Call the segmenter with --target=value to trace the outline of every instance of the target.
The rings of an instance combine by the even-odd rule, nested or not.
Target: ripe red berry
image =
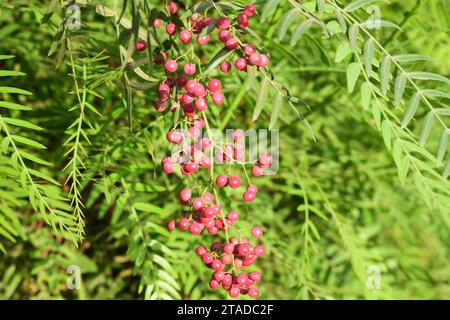
[[[269,65],[270,60],[268,56],[263,54],[262,56],[261,54],[261,60],[259,66],[262,67],[267,67],[265,66]]]
[[[232,138],[236,141],[240,140],[245,136],[245,132],[241,129],[238,129],[234,130]]]
[[[254,177],[259,177],[263,175],[263,168],[262,168],[259,166],[255,166],[253,167],[251,172]]]
[[[217,25],[216,23],[217,28],[221,30],[225,30],[229,28],[230,26],[230,19],[225,17],[222,17],[217,20]]]
[[[215,215],[219,215],[221,212],[221,208],[219,204],[215,204],[212,208],[213,208],[213,211]]]
[[[204,120],[200,118],[201,119],[198,119],[194,120],[194,126],[202,128],[206,127],[205,126],[205,122]]]
[[[247,44],[249,45],[245,45],[243,49],[245,54],[248,56],[250,56],[256,52],[256,47],[253,45]]]
[[[186,91],[191,94],[194,94],[196,86],[197,86],[198,82],[195,80],[188,80],[188,82],[186,84]]]
[[[227,185],[228,181],[228,177],[225,175],[219,175],[218,177],[217,175],[216,181],[216,185],[219,187],[223,187]]]
[[[172,36],[176,33],[177,29],[176,25],[172,23],[168,23],[166,27],[166,31],[168,35]]]
[[[226,43],[231,37],[231,33],[227,30],[221,30],[218,37],[221,42]]]
[[[236,277],[236,283],[241,286],[245,286],[247,283],[248,278],[247,275],[243,274],[240,274],[240,275]]]
[[[251,232],[253,236],[253,237],[258,238],[260,238],[261,237],[263,233],[263,229],[259,226],[256,226],[252,228]]]
[[[240,289],[237,287],[232,287],[229,291],[229,293],[230,297],[235,298],[239,296],[240,294]]]
[[[202,167],[206,169],[210,168],[212,164],[211,163],[211,158],[208,156],[203,156],[201,162]]]
[[[164,66],[167,71],[173,73],[177,71],[178,67],[178,65],[176,61],[174,60],[168,60],[165,64]]]
[[[231,70],[232,66],[230,62],[226,61],[225,61],[220,65],[220,69],[223,73],[227,73]]]
[[[261,63],[262,59],[261,55],[257,53],[252,53],[254,54],[250,55],[249,59],[250,63],[254,66],[259,66]]]
[[[147,47],[147,44],[145,40],[141,40],[137,41],[137,42],[135,46],[136,51],[140,52],[144,51]]]
[[[213,255],[209,253],[204,253],[201,257],[203,262],[206,264],[211,264],[214,259]]]
[[[228,185],[232,188],[236,188],[240,187],[241,183],[241,180],[239,176],[235,175],[231,177],[228,180]]]
[[[208,84],[208,87],[211,92],[214,92],[221,91],[221,84],[220,80],[216,79],[211,79]]]
[[[234,211],[230,211],[227,217],[230,221],[234,222],[238,220],[239,218],[239,217],[238,213]]]
[[[248,291],[248,295],[253,298],[257,298],[259,295],[259,290],[257,288],[251,287],[253,288],[249,288]]]
[[[259,281],[261,278],[261,274],[259,272],[255,271],[254,271],[252,272],[251,272],[249,276],[251,280],[253,280],[255,282]]]
[[[182,203],[187,203],[191,200],[192,196],[192,193],[190,189],[185,188],[180,191],[180,199]]]
[[[167,225],[168,230],[170,231],[174,231],[176,228],[176,221],[174,220],[170,220]]]
[[[208,232],[211,233],[209,234],[213,236],[218,234],[219,230],[217,227],[214,226],[210,228],[209,227]]]
[[[192,161],[188,162],[188,163],[184,165],[185,170],[189,173],[194,173],[198,171],[199,169],[199,165],[196,163]]]
[[[197,38],[197,40],[198,44],[202,46],[207,44],[208,43],[210,39],[210,35],[207,34],[207,35],[200,37]]]
[[[200,142],[201,148],[202,150],[206,150],[210,148],[212,144],[212,141],[210,139],[206,138],[202,138]]]
[[[245,71],[247,68],[247,60],[243,58],[240,58],[236,60],[235,64],[236,68],[240,71]]]
[[[196,109],[200,111],[204,111],[208,108],[208,104],[206,100],[203,98],[199,98],[195,103],[195,105]]]
[[[222,280],[223,285],[226,286],[231,286],[232,282],[232,278],[231,275],[227,274],[223,277],[225,278]]]
[[[251,248],[249,244],[245,243],[243,243],[238,246],[238,253],[241,255],[245,256],[251,252]]]
[[[160,28],[162,26],[162,22],[161,19],[157,18],[156,17],[153,21],[153,27],[156,28]]]
[[[182,137],[181,133],[174,131],[169,131],[166,136],[167,140],[171,143],[178,144],[182,142],[183,140],[183,135]]]
[[[194,75],[196,71],[196,65],[192,63],[186,63],[183,68],[184,73],[187,75]]]
[[[226,243],[223,248],[223,252],[228,254],[233,253],[234,249],[234,245],[231,243]]]
[[[214,200],[214,196],[209,192],[205,192],[202,197],[205,201],[207,203],[212,203]]]
[[[238,47],[238,43],[236,39],[232,38],[228,39],[225,43],[225,47],[229,50],[233,50],[237,48]]]
[[[254,201],[256,198],[256,193],[251,192],[247,191],[244,194],[243,198],[245,202],[249,203]]]
[[[212,289],[216,289],[220,287],[220,283],[216,280],[212,279],[211,281],[210,279],[209,286]]]
[[[232,255],[230,254],[226,254],[222,256],[222,261],[225,265],[229,265],[233,263],[233,259],[234,260]]]
[[[190,18],[191,20],[191,21],[195,22],[199,20],[201,17],[202,16],[198,13],[193,13],[195,14],[192,14]]]
[[[219,259],[215,259],[211,264],[211,268],[217,271],[222,271],[224,269],[224,265]]]
[[[225,277],[225,273],[222,271],[217,271],[213,273],[213,277],[215,281],[221,282]]]
[[[178,10],[178,5],[174,2],[172,1],[168,3],[167,8],[168,10],[171,15],[175,15],[176,14]]]
[[[205,86],[202,84],[197,84],[194,88],[194,95],[197,97],[203,97],[207,95],[207,92]]]
[[[196,251],[197,255],[201,256],[206,253],[207,253],[207,251],[205,247],[204,246],[200,246],[196,248]]]
[[[191,42],[192,36],[191,32],[190,32],[186,30],[182,30],[184,31],[180,32],[179,37],[180,41],[184,43],[188,43]]]
[[[205,205],[205,203],[203,199],[201,198],[195,198],[192,203],[193,208],[196,210],[201,210]]]
[[[165,162],[162,166],[164,171],[168,174],[169,174],[173,173],[174,169],[174,167],[173,163],[169,162]]]
[[[178,227],[183,230],[185,230],[189,228],[190,224],[189,220],[186,218],[182,218],[178,223]]]
[[[240,13],[237,19],[238,22],[241,26],[246,27],[248,26],[249,22],[249,16],[245,13]]]
[[[160,100],[166,101],[170,95],[170,89],[169,85],[163,83],[159,85],[158,89],[157,89]]]
[[[185,93],[184,95],[183,93],[181,100],[182,104],[188,104],[192,103],[195,99],[194,95],[193,95],[189,93]]]
[[[166,108],[166,103],[163,101],[159,100],[155,102],[155,110],[158,112],[164,112]]]
[[[194,221],[189,228],[190,232],[195,235],[199,235],[202,231],[204,227],[203,225],[199,224],[199,223]]]
[[[260,256],[264,254],[265,252],[265,248],[261,245],[257,245],[259,246],[256,246],[254,250],[254,254],[257,256]]]
[[[256,14],[256,7],[253,5],[247,5],[244,9],[244,13],[248,16],[250,17]]]
[[[263,168],[267,168],[271,166],[272,162],[272,155],[270,154],[262,154],[260,157],[259,162],[260,164]]]
[[[214,104],[216,105],[220,105],[224,103],[224,96],[222,92],[218,91],[219,92],[213,92],[211,96]]]

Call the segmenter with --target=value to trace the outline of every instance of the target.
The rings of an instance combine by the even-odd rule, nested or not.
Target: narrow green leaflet
[[[33,140],[26,138],[22,136],[15,135],[11,135],[11,136],[14,140],[15,141],[29,146],[42,149],[46,149],[46,146]]]
[[[450,95],[446,93],[439,90],[431,89],[424,89],[426,90],[421,90],[421,93],[426,96],[428,97],[437,98],[441,98],[450,99]]]
[[[400,74],[396,79],[395,83],[394,92],[394,104],[397,108],[399,106],[402,100],[403,95],[406,87],[406,77],[404,74]]]
[[[416,54],[405,54],[403,55],[399,55],[393,56],[393,59],[398,62],[404,63],[408,62],[425,61],[430,61],[434,59],[428,56]]]
[[[439,81],[447,83],[450,83],[450,80],[447,78],[441,75],[433,73],[427,72],[411,72],[407,75],[412,78],[418,80],[430,80]]]
[[[342,32],[346,33],[347,31],[347,24],[344,17],[339,9],[336,9],[334,13],[335,13],[336,17],[341,28]]]
[[[354,89],[359,76],[361,72],[361,66],[359,63],[355,62],[353,63],[351,63],[347,68],[346,74],[347,76],[347,82],[348,90],[350,93],[353,92]]]
[[[13,87],[10,87],[0,86],[0,93],[8,93],[19,94],[28,95],[32,95],[32,93],[26,90],[21,89]]]
[[[357,47],[357,43],[359,32],[359,28],[358,24],[354,23],[348,30],[348,35],[350,47],[353,50],[351,51],[355,51]]]
[[[438,152],[437,159],[439,162],[443,162],[445,155],[447,151],[449,136],[449,130],[444,130],[442,134],[440,139]]]
[[[428,139],[430,134],[435,116],[435,112],[434,111],[430,111],[425,118],[421,134],[419,140],[420,145],[424,146]]]
[[[281,20],[281,23],[279,28],[278,35],[279,40],[282,40],[284,37],[288,29],[294,21],[297,16],[297,11],[296,9],[292,9],[286,13]]]
[[[371,77],[372,69],[372,62],[374,51],[374,42],[373,38],[369,38],[365,43],[364,50],[364,58],[365,72],[367,73],[368,77]]]
[[[278,120],[283,97],[280,92],[278,94],[275,99],[271,114],[269,128],[269,130],[272,130],[275,126]]]
[[[0,101],[0,108],[5,108],[15,110],[19,110],[28,111],[33,109],[30,107],[21,105],[16,103],[5,101]]]
[[[252,121],[256,121],[259,117],[262,111],[267,98],[269,85],[269,80],[265,77],[264,77],[261,82],[260,89],[259,88],[258,98],[253,112]]]
[[[280,2],[280,0],[268,0],[262,10],[261,15],[261,21],[264,22],[267,18],[276,8]]]
[[[373,87],[371,83],[369,82],[364,82],[361,86],[361,93],[362,105],[364,109],[368,109],[370,105],[372,97],[373,91]]]
[[[406,128],[416,113],[420,103],[420,97],[419,93],[415,93],[411,98],[406,111],[402,120],[401,123],[402,128]]]
[[[381,63],[380,72],[380,77],[381,93],[385,96],[389,88],[389,80],[391,64],[391,61],[389,56],[385,56],[382,61]]]
[[[292,34],[290,44],[291,46],[295,46],[304,34],[304,33],[308,31],[313,24],[314,23],[310,20],[306,20],[301,23],[300,23]]]
[[[19,119],[10,118],[6,117],[2,117],[2,120],[8,124],[20,127],[23,127],[28,129],[40,131],[44,129],[43,128],[35,125],[28,121]]]

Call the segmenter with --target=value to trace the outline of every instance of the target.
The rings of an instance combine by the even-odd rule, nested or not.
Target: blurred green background
[[[302,105],[294,106],[311,123],[317,142],[286,102],[282,104],[276,126],[280,131],[281,164],[278,175],[261,178],[259,198],[250,206],[242,205],[240,192],[224,190],[225,205],[241,213],[240,229],[247,230],[256,223],[265,228],[263,241],[268,253],[256,265],[262,273],[261,297],[265,299],[446,299],[450,298],[449,235],[450,190],[448,180],[442,176],[449,154],[445,144],[443,161],[439,161],[442,126],[450,133],[448,98],[430,100],[433,107],[443,109],[443,123],[434,120],[426,145],[418,142],[429,110],[421,103],[413,120],[405,129],[399,125],[417,88],[408,82],[399,106],[394,107],[392,93],[381,94],[381,120],[377,119],[377,109],[366,106],[359,88],[364,81],[361,75],[353,92],[348,91],[347,80],[348,66],[358,59],[350,54],[339,60],[336,53],[344,41],[342,30],[327,36],[319,25],[314,24],[301,35],[298,26],[311,14],[329,28],[337,25],[334,7],[344,8],[350,1],[326,1],[325,13],[313,1],[256,1],[258,11],[267,13],[251,23],[251,28],[260,38],[254,42],[270,51],[274,80],[289,89],[290,94],[306,101],[311,110]],[[172,118],[158,116],[153,110],[154,90],[149,88],[133,89],[133,133],[129,129],[126,106],[129,101],[122,77],[119,45],[125,40],[118,37],[114,18],[96,14],[96,4],[121,11],[123,1],[81,1],[81,20],[86,29],[76,35],[66,31],[59,40],[59,46],[70,34],[72,47],[48,54],[62,21],[60,7],[41,25],[49,4],[60,1],[3,0],[0,5],[0,55],[14,55],[9,59],[0,60],[0,70],[22,71],[26,76],[0,77],[1,87],[9,85],[31,91],[33,95],[0,94],[2,99],[33,107],[31,111],[0,109],[0,116],[27,120],[44,128],[38,132],[17,127],[21,134],[47,146],[46,150],[31,148],[33,154],[54,164],[46,167],[34,162],[29,165],[63,184],[68,173],[62,170],[71,158],[64,143],[73,132],[71,125],[79,116],[70,63],[87,66],[87,80],[96,93],[88,92],[88,100],[102,116],[88,109],[83,127],[92,144],[81,138],[86,153],[79,153],[83,164],[78,200],[84,205],[85,239],[78,248],[53,230],[33,209],[11,170],[10,148],[3,148],[0,160],[0,299],[218,299],[226,296],[207,287],[210,274],[193,251],[197,245],[212,242],[212,237],[199,238],[182,232],[169,233],[163,229],[167,220],[180,214],[176,192],[184,186],[181,180],[161,173],[158,163],[170,148],[164,137]],[[411,1],[376,2],[383,20],[390,21],[402,27],[368,31],[390,55],[417,54],[432,56],[432,60],[405,64],[405,70],[431,72],[447,77],[449,73],[450,26],[448,2],[443,0]],[[223,79],[227,104],[210,112],[212,126],[231,128],[267,128],[273,116],[274,90],[270,90],[258,120],[251,122],[262,79],[259,75],[249,84],[249,79],[233,71]],[[66,268],[78,264],[82,273],[81,289],[68,290]],[[448,92],[448,81],[413,80],[423,88]],[[216,41],[201,52],[202,62],[207,63],[221,47]],[[358,21],[365,21],[369,16],[365,6],[349,14]],[[358,58],[363,59],[364,40],[369,37],[360,31]],[[380,289],[371,289],[374,271],[380,270]],[[393,127],[389,133],[377,129],[377,120]],[[377,46],[373,70],[378,70],[382,56]],[[396,135],[409,143],[397,150],[394,145]],[[402,172],[402,162],[404,158],[410,159],[408,173]],[[146,83],[131,71],[129,78]],[[301,3],[311,10],[294,10]],[[392,68],[393,79],[402,72]],[[123,17],[132,19],[128,7]],[[83,52],[82,58],[72,52],[79,49]],[[0,139],[5,140],[5,132],[0,129]],[[182,1],[188,7],[195,1]],[[63,194],[70,196],[66,185]],[[371,81],[379,86],[375,75]],[[272,2],[273,10],[266,6]]]

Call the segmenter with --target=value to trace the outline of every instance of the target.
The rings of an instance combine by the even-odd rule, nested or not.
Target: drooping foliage
[[[252,74],[231,73],[221,78],[226,85],[224,106],[210,110],[211,127],[220,128],[267,128],[280,130],[280,169],[276,175],[261,177],[258,198],[251,207],[237,203],[238,194],[226,190],[225,205],[238,206],[243,231],[256,224],[263,226],[266,255],[257,265],[262,271],[261,297],[266,299],[413,298],[449,298],[450,155],[449,148],[450,122],[448,64],[450,9],[446,0],[408,1],[267,0],[254,2],[259,15],[249,34],[257,46],[271,55],[270,71]],[[168,233],[164,224],[180,210],[177,194],[183,186],[181,179],[163,174],[159,163],[170,147],[164,138],[173,120],[171,113],[163,117],[154,110],[158,72],[153,63],[154,50],[161,46],[151,23],[163,8],[161,4],[145,0],[65,1],[7,0],[0,3],[0,183],[0,298],[141,299],[218,299],[226,296],[207,287],[210,274],[192,252],[200,240],[186,233]],[[233,13],[243,9],[248,1],[183,1],[182,7],[213,15],[217,8]],[[225,58],[220,42],[197,53],[204,70],[212,70]],[[73,291],[66,287],[68,266],[78,265],[82,273],[81,287]],[[375,290],[367,285],[375,269],[381,272],[381,288]],[[149,48],[139,55],[134,49],[137,39],[146,39]]]

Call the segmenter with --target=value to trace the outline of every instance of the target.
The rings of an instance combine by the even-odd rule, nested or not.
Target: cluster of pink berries
[[[164,64],[164,68],[169,75],[157,88],[159,99],[155,104],[157,112],[165,112],[168,102],[172,102],[170,110],[174,111],[181,106],[186,116],[194,116],[195,111],[205,111],[208,107],[207,97],[208,93],[214,105],[220,105],[224,103],[224,97],[221,87],[221,82],[217,79],[211,79],[207,84],[187,77],[196,75],[196,65],[191,62],[186,62],[181,66],[180,62],[174,59],[167,59],[167,52],[157,50],[155,56],[155,64]],[[197,12],[191,16],[191,30],[182,30],[179,34],[180,43],[187,44],[192,42],[193,34],[197,34],[197,43],[202,46],[210,42],[211,38],[210,34],[200,35],[204,29],[214,23],[219,31],[218,38],[228,50],[238,50],[242,57],[236,58],[235,67],[241,71],[247,71],[247,66],[267,67],[269,63],[269,57],[264,54],[258,53],[255,46],[251,44],[242,44],[235,34],[237,27],[245,29],[249,26],[249,20],[256,12],[256,8],[252,5],[247,5],[244,10],[235,20],[235,25],[229,17],[222,17],[218,19],[203,17]],[[166,26],[166,33],[171,37],[175,36],[178,30],[176,25],[169,20]],[[228,61],[223,61],[220,66],[222,72],[227,73],[231,71],[233,65]],[[167,11],[174,16],[178,11],[177,3],[171,2],[167,6]],[[144,51],[148,44],[143,40],[139,40],[136,45],[136,51]],[[162,19],[156,18],[153,24],[154,28],[160,28],[163,24]],[[175,91],[173,95],[170,94]]]
[[[192,199],[192,191],[186,187],[185,189],[181,190],[179,195],[181,203],[192,207],[193,212],[189,213],[177,222],[174,220],[169,221],[168,228],[171,232],[177,228],[184,230],[190,229],[188,230],[195,235],[200,235],[205,228],[212,235],[216,235],[219,231],[223,230],[227,227],[231,227],[235,221],[239,220],[239,215],[234,211],[229,212],[226,218],[223,218],[221,205],[214,202],[215,198],[211,193],[206,192],[200,197]]]
[[[239,239],[235,237],[231,237],[229,241],[224,243],[218,242],[214,242],[210,248],[210,252],[203,246],[197,247],[196,252],[201,258],[205,265],[213,270],[212,277],[209,283],[210,289],[217,289],[222,285],[223,289],[227,290],[230,296],[234,298],[242,294],[247,294],[253,298],[259,297],[259,290],[253,286],[262,278],[261,274],[256,271],[249,272],[241,271],[242,269],[253,265],[258,257],[264,254],[265,250],[262,245],[252,246],[247,239],[243,238]],[[253,227],[252,232],[253,236],[257,238],[262,236],[262,227]]]
[[[155,103],[155,109],[159,112],[165,112],[169,105],[172,112],[180,109],[184,115],[184,131],[177,125],[166,134],[167,141],[179,147],[179,151],[163,159],[161,163],[163,171],[171,175],[178,165],[181,175],[188,176],[199,174],[200,169],[211,169],[208,178],[213,179],[212,163],[214,159],[219,163],[237,163],[245,166],[245,154],[244,131],[240,129],[233,131],[233,143],[221,144],[202,136],[203,130],[207,125],[206,111],[211,104],[219,106],[225,102],[221,80],[201,74],[200,65],[188,60],[181,64],[180,59],[187,59],[188,54],[180,54],[178,58],[174,57],[168,58],[168,54],[162,50],[155,50],[154,64],[163,65],[166,76],[156,88],[158,99]],[[167,227],[171,232],[177,229],[186,230],[195,235],[200,235],[206,229],[213,237],[223,231],[226,239],[224,243],[215,241],[211,246],[209,253],[205,247],[199,247],[196,251],[208,267],[214,270],[213,277],[209,284],[212,289],[223,287],[233,298],[245,293],[254,298],[258,297],[260,291],[253,286],[261,279],[261,274],[256,271],[248,272],[242,269],[254,265],[256,258],[264,254],[264,247],[260,245],[252,246],[246,238],[229,237],[229,229],[239,218],[237,211],[230,211],[225,215],[218,198],[218,188],[229,187],[235,189],[241,187],[241,178],[237,175],[221,174],[205,186],[198,186],[198,180],[194,188],[183,188],[179,194],[180,202],[187,207],[187,212],[179,221],[173,220],[169,221]],[[234,52],[233,56],[237,56],[234,64],[237,70],[246,72],[249,65],[261,68],[268,66],[269,56],[259,53],[254,45],[242,43],[236,34],[242,34],[249,25],[250,18],[256,14],[256,6],[248,5],[234,20],[223,16],[217,19],[204,16],[197,12],[192,15],[187,27],[180,30],[178,37],[181,44],[191,44],[194,35],[199,46],[203,46],[211,41],[212,32],[205,35],[201,32],[206,28],[218,30],[218,40],[223,43],[226,49]],[[178,13],[178,5],[174,2],[169,2],[166,7],[168,15],[165,30],[171,39],[177,34],[179,26],[174,23],[180,19],[172,19]],[[257,177],[263,175],[263,170],[271,166],[273,157],[269,154],[263,154],[252,165],[252,176]],[[249,181],[242,199],[248,203],[256,199],[258,188]],[[226,73],[231,71],[233,64],[229,61],[223,61],[219,67],[221,72]],[[251,230],[252,236],[259,239],[262,235],[262,228],[258,226]],[[144,51],[148,45],[141,39],[136,45],[136,51]],[[163,20],[158,18],[153,21],[155,32],[163,26]],[[194,56],[193,45],[185,49]],[[193,190],[199,190],[194,197]]]

